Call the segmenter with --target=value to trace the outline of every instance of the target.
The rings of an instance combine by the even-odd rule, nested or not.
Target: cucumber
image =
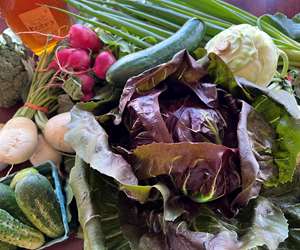
[[[15,250],[18,248],[15,246],[11,245],[4,242],[1,242],[0,240],[0,250]]]
[[[11,216],[6,210],[0,209],[0,240],[3,242],[27,249],[35,249],[41,247],[45,243],[45,239],[42,233],[35,229],[22,223],[18,220]]]
[[[33,225],[42,232],[46,235],[51,238],[56,238],[64,234],[64,228],[61,216],[60,206],[55,193],[49,180],[44,176],[40,174],[35,174],[29,175],[18,181],[15,189],[16,201],[20,208]]]
[[[26,168],[18,172],[13,178],[10,184],[10,186],[13,190],[14,189],[18,181],[22,179],[28,175],[36,174],[40,173],[34,168],[30,167],[31,168]]]
[[[14,191],[9,186],[2,183],[0,183],[0,209],[2,209],[6,211],[14,217],[24,223],[29,225],[31,224],[17,204]]]
[[[136,76],[149,69],[166,62],[172,59],[175,54],[184,49],[186,49],[190,52],[195,51],[199,46],[201,41],[204,37],[205,33],[205,25],[201,20],[196,18],[192,18],[185,23],[177,32],[167,39],[151,47],[141,51],[134,53],[128,55],[120,59],[114,64],[110,67],[107,73],[106,78],[107,82],[113,84],[118,88],[123,88],[128,79],[134,76]]]

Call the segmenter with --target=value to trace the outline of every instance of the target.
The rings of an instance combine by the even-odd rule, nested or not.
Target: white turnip
[[[5,163],[1,163],[0,161],[0,171],[1,171],[7,167],[7,164]],[[5,124],[0,124],[0,132],[1,130],[4,125]]]
[[[64,136],[67,131],[68,131],[68,127],[67,126],[71,120],[71,116],[69,112],[59,114],[53,117],[47,122],[43,132],[46,140],[53,148],[59,151],[69,153],[74,153],[74,151],[70,145],[64,141]]]
[[[38,143],[38,137],[37,128],[34,122],[28,118],[24,117],[14,117],[6,123],[0,132],[0,162],[10,164],[18,164],[28,160],[34,152]]]
[[[50,160],[54,162],[56,166],[59,166],[61,162],[62,158],[61,154],[52,147],[49,144],[44,138],[43,135],[39,135],[38,138],[38,144],[36,149],[32,156],[30,157],[30,161],[33,165],[37,165],[42,163],[48,160]]]

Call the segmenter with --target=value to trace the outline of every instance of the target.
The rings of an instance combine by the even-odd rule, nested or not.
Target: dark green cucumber
[[[15,250],[18,248],[15,246],[11,245],[4,242],[1,242],[0,240],[0,250]]]
[[[45,242],[43,234],[37,230],[29,226],[22,223],[18,220],[11,216],[6,210],[0,209],[0,240],[3,242],[27,249],[35,249],[41,247]]]
[[[51,184],[48,179],[44,176],[40,174],[35,174],[29,175],[18,181],[15,190],[16,199],[17,203],[23,212],[33,225],[42,232],[46,235],[51,238],[56,238],[64,234],[64,228],[61,216],[60,206],[55,193]]]
[[[14,217],[24,223],[29,225],[31,224],[22,211],[19,207],[16,201],[15,194],[12,188],[9,187],[9,186],[2,183],[0,183],[0,209],[2,209],[6,211],[12,215]]]
[[[192,52],[198,48],[202,39],[204,38],[205,32],[205,25],[200,19],[192,18],[185,23],[176,33],[167,39],[151,47],[141,51],[134,53],[128,55],[120,59],[114,64],[109,69],[106,76],[106,80],[110,83],[115,85],[116,87],[123,88],[127,80],[132,77],[140,74],[146,70],[171,60],[173,56],[181,50],[186,49],[190,52]]]

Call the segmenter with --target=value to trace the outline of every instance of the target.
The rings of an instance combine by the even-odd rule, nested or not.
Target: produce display
[[[65,233],[65,229],[62,220],[61,210],[57,195],[50,181],[35,168],[25,168],[12,177],[2,179],[0,185],[1,202],[0,209],[0,243],[1,249],[17,249],[16,247],[27,249],[38,249],[51,239],[57,239]]]
[[[0,171],[7,176],[16,171],[12,179],[0,178],[0,249],[42,249],[67,239],[70,235],[66,227],[70,226],[72,237],[82,238],[84,250],[111,250],[120,249],[153,250],[250,250],[254,249],[283,250],[296,250],[300,248],[300,160],[300,45],[298,16],[291,19],[280,13],[258,17],[220,0],[91,0],[64,0],[76,10],[69,10],[44,3],[41,8],[72,17],[74,22],[63,37],[46,30],[30,30],[14,34],[9,28],[5,31],[0,42],[0,108],[6,108],[23,103],[13,117],[0,127]],[[44,51],[28,48],[16,36],[23,38],[25,34],[47,38]],[[46,176],[38,167],[50,161],[56,171]],[[65,202],[61,200],[60,188],[55,185],[59,174],[62,181]],[[3,93],[9,88],[10,95]]]

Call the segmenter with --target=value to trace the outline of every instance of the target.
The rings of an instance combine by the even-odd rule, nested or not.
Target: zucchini
[[[22,223],[18,220],[11,216],[6,210],[0,209],[0,240],[3,242],[27,249],[35,249],[41,247],[45,243],[45,239],[42,233],[35,229],[29,226]]]
[[[16,201],[15,194],[13,190],[9,186],[2,183],[0,183],[0,209],[2,209],[6,211],[12,215],[14,217],[24,223],[30,225],[30,223],[19,207]]]
[[[56,238],[64,234],[64,228],[61,216],[60,206],[55,193],[49,180],[44,176],[40,174],[34,174],[32,175],[28,175],[22,179],[18,181],[15,190],[16,199],[17,203],[23,212],[33,225],[42,232],[46,235],[51,238]]]
[[[0,250],[16,250],[17,248],[17,247],[4,242],[1,242],[0,240]]]
[[[195,51],[199,46],[201,41],[204,37],[205,33],[205,28],[204,24],[201,20],[196,18],[192,18],[185,23],[177,32],[167,39],[151,47],[141,51],[134,53],[128,55],[120,59],[114,64],[110,67],[107,73],[106,78],[107,82],[113,84],[118,88],[123,88],[128,79],[134,76],[136,76],[149,69],[166,62],[172,59],[175,54],[184,49],[186,49],[191,52]]]

